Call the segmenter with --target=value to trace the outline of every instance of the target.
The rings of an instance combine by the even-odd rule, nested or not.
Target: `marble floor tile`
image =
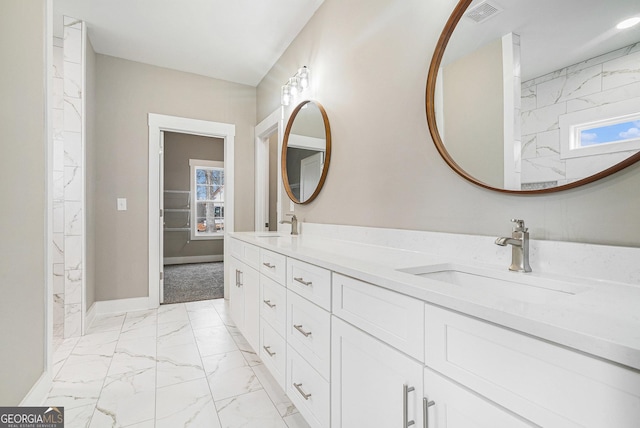
[[[275,379],[264,365],[258,365],[251,368],[253,371],[271,400],[276,407],[279,413],[283,418],[299,412],[297,410]]]
[[[179,321],[163,324],[159,324],[157,328],[157,340],[158,348],[160,349],[164,347],[170,347],[178,345],[186,345],[195,344],[195,337],[188,321]]]
[[[203,357],[203,363],[213,397],[216,401],[262,389],[262,386],[252,369],[248,365],[241,352],[236,351],[225,354],[221,354]]]
[[[155,327],[157,323],[157,310],[152,310],[131,312],[127,313],[122,329],[122,332],[133,330],[150,325]]]
[[[162,305],[158,308],[157,313],[157,320],[158,324],[168,323],[173,322],[189,322],[189,320],[186,308],[184,304],[172,304],[168,305]]]
[[[96,317],[91,324],[87,330],[86,334],[90,334],[103,332],[117,330],[119,331],[121,329],[126,316],[126,314],[111,314],[109,315],[101,315]]]
[[[126,339],[130,339],[146,337],[152,337],[155,339],[157,336],[157,325],[153,325],[141,326],[125,330],[124,327],[120,335],[120,340]]]
[[[69,408],[65,408],[64,414],[65,420],[65,426],[69,427],[78,428],[89,428],[91,423],[92,417],[94,413],[95,408],[95,404],[90,404],[79,407]]]
[[[185,306],[188,312],[204,310],[210,309],[215,311],[215,307],[214,300],[201,300],[203,301],[198,301],[185,303]]]
[[[216,401],[216,406],[220,420],[225,428],[288,428],[264,390],[257,391],[220,401]]]
[[[156,337],[143,337],[139,338],[120,340],[118,343],[109,368],[108,375],[110,376],[115,374],[124,373],[150,368],[155,368],[157,363],[156,356]]]
[[[111,361],[110,357],[99,355],[76,355],[72,354],[66,360],[54,380],[70,382],[90,382],[103,380],[107,373]]]
[[[100,395],[92,421],[91,427],[101,427],[105,426],[116,427],[125,427],[155,418],[155,401],[156,397],[155,372],[155,367],[133,372],[107,377]]]
[[[110,357],[113,355],[117,344],[120,332],[118,331],[109,331],[101,333],[96,333],[82,336],[76,345],[73,350],[72,355],[100,355]]]
[[[157,384],[159,388],[171,385],[205,377],[205,373],[202,366],[202,361],[196,345],[193,344],[189,345],[180,345],[158,349],[157,354]]]
[[[206,356],[239,350],[235,341],[224,325],[220,327],[212,327],[198,330],[194,330],[195,339],[196,341],[201,355]]]
[[[251,351],[241,351],[245,359],[249,365],[250,366],[254,366],[263,364],[259,356],[253,350]]]
[[[202,378],[162,388],[158,388],[157,392],[156,413],[156,428],[198,427],[221,428],[212,397],[207,384],[206,379]]]
[[[214,309],[208,310],[203,310],[191,312],[188,313],[190,319],[191,325],[194,330],[209,327],[223,326],[225,325],[222,320]]]

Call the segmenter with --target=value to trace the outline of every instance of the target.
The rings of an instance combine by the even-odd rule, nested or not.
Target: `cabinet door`
[[[418,362],[341,320],[333,316],[332,325],[332,359],[331,382],[332,428],[367,428],[376,427],[393,428],[422,427],[422,396],[423,366]]]
[[[231,276],[229,290],[229,300],[231,316],[232,319],[238,328],[242,331],[244,330],[244,289],[242,285],[242,277],[245,270],[246,270],[245,265],[233,257],[229,257],[229,272]]]
[[[259,330],[260,314],[260,289],[259,285],[260,277],[258,271],[245,265],[243,273],[244,303],[244,329],[243,334],[256,353],[259,349],[259,340],[260,334]]]
[[[429,369],[425,367],[424,376],[424,395],[427,401],[423,401],[422,405],[431,404],[426,409],[427,422],[423,426],[430,428],[531,428],[539,426],[529,422],[486,400]]]

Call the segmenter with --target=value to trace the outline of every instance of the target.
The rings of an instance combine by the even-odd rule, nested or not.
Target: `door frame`
[[[285,110],[281,107],[274,111],[258,124],[255,129],[255,231],[267,231],[265,224],[267,220],[279,222],[282,218],[281,206],[282,196],[282,178],[280,174],[277,174],[277,196],[276,219],[269,219],[269,137],[275,132],[277,132],[278,147],[278,155],[282,150],[284,129],[283,114]],[[277,163],[277,170],[281,171],[281,156],[278,156]]]
[[[149,253],[148,261],[149,289],[149,308],[157,308],[160,303],[160,270],[162,254],[160,254],[160,242],[163,233],[160,218],[160,172],[163,167],[160,163],[162,151],[162,136],[165,131],[219,138],[224,139],[225,189],[225,228],[224,253],[228,253],[226,234],[234,231],[234,151],[235,125],[231,124],[150,113],[148,117],[149,134],[148,211],[149,227],[148,231],[149,241],[148,249]],[[226,280],[224,294],[228,299],[228,285]],[[225,277],[228,277],[228,268],[225,264]]]

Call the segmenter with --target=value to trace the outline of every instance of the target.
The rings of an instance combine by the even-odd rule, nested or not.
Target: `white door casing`
[[[224,139],[225,187],[225,233],[234,231],[234,151],[235,125],[180,117],[149,113],[148,117],[149,133],[149,167],[148,186],[149,255],[148,259],[149,265],[149,285],[148,306],[151,308],[159,306],[160,298],[161,247],[162,225],[160,218],[160,199],[161,190],[160,169],[162,132],[166,131],[220,138]],[[228,239],[224,239],[224,253],[228,253]],[[224,295],[228,298],[228,281],[225,281]],[[228,266],[225,264],[225,278],[228,278]]]
[[[283,110],[281,106],[273,112],[255,127],[255,231],[267,231],[270,229],[264,225],[272,221],[279,222],[282,218],[281,206],[282,194],[282,177],[278,172],[277,176],[278,178],[277,193],[277,219],[269,219],[269,138],[273,133],[277,132],[278,138],[278,154],[282,152],[283,130]],[[278,155],[277,166],[278,171],[281,171],[281,157]]]
[[[301,160],[300,177],[300,200],[305,201],[309,199],[315,191],[319,183],[323,168],[324,160],[324,152],[319,152]]]

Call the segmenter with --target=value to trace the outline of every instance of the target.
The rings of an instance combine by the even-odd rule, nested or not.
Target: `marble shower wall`
[[[64,56],[63,60],[64,98],[63,153],[64,217],[63,227],[64,245],[64,338],[80,336],[82,332],[82,317],[84,253],[84,193],[83,112],[83,97],[84,37],[83,22],[69,17],[64,17]]]
[[[65,311],[64,304],[65,279],[64,264],[64,140],[63,135],[64,129],[64,101],[63,58],[63,39],[54,37],[53,44],[53,109],[52,113],[53,121],[53,232],[52,252],[53,256],[53,325],[54,345],[55,349],[64,338],[64,315]]]
[[[533,183],[556,182],[560,185],[568,183],[595,173],[605,165],[610,166],[627,157],[628,153],[618,153],[569,159],[564,160],[560,158],[560,139],[559,116],[570,113],[640,96],[640,42],[522,83],[521,93],[522,161],[522,183]]]

